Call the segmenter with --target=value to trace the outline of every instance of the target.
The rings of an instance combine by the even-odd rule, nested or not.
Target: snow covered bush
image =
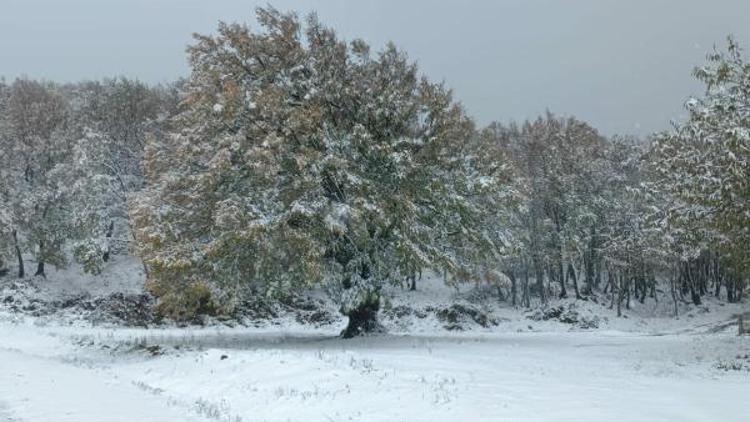
[[[158,315],[168,317],[178,321],[190,321],[201,315],[216,315],[221,309],[221,305],[217,303],[210,287],[204,282],[194,282],[184,286],[179,292],[173,289],[165,291],[159,291],[158,286],[154,286],[153,293],[163,299],[154,307]]]
[[[480,173],[474,163],[478,152],[473,150],[474,124],[442,85],[429,82],[396,46],[389,45],[375,55],[361,39],[346,43],[311,15],[303,25],[296,15],[258,8],[258,19],[264,31],[252,32],[247,26],[221,23],[216,36],[199,36],[189,49],[192,74],[186,85],[184,112],[175,120],[175,131],[164,140],[154,139],[147,149],[145,166],[150,185],[133,200],[131,211],[139,252],[149,267],[149,285],[164,298],[200,281],[229,298],[250,284],[261,285],[272,295],[315,283],[324,284],[350,320],[345,336],[373,330],[383,283],[402,283],[423,268],[433,268],[456,274],[466,273],[474,256],[494,250],[492,242],[477,225],[482,209],[474,198],[497,191],[499,175]]]

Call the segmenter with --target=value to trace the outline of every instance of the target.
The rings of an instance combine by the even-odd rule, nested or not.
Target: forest
[[[350,320],[346,336],[376,329],[381,290],[387,283],[419,289],[419,278],[426,270],[442,274],[446,283],[486,283],[496,287],[498,298],[524,308],[556,298],[604,296],[619,313],[634,301],[659,300],[658,291],[675,303],[689,301],[697,305],[708,295],[739,303],[748,285],[750,116],[750,68],[733,38],[693,72],[705,86],[705,95],[686,102],[689,119],[644,139],[627,136],[605,137],[583,120],[548,113],[528,121],[477,127],[444,84],[432,82],[392,43],[374,53],[363,40],[345,41],[311,15],[306,18],[268,8],[258,10],[259,32],[240,24],[221,23],[215,35],[197,35],[188,50],[192,71],[188,79],[155,86],[124,78],[61,84],[22,78],[0,84],[0,262],[5,277],[45,276],[45,267],[77,264],[96,275],[113,254],[134,254],[142,260],[149,291],[159,299],[159,313],[183,321],[200,314],[227,315],[246,294],[280,297],[314,285],[325,290]],[[37,264],[26,269],[24,255]]]

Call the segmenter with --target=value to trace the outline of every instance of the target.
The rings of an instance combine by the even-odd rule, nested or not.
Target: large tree
[[[670,195],[671,200],[667,209],[669,223],[680,236],[680,259],[684,264],[695,259],[709,249],[719,249],[732,273],[727,275],[727,295],[730,300],[737,299],[743,289],[743,281],[750,273],[750,233],[747,229],[750,225],[750,65],[744,59],[738,45],[731,37],[726,51],[715,50],[709,57],[706,65],[695,69],[694,75],[707,86],[702,98],[692,98],[685,104],[689,115],[686,121],[675,126],[673,131],[658,134],[654,140],[651,152],[657,182],[663,191]],[[688,266],[685,270],[694,302],[698,302],[695,281]]]
[[[231,304],[230,296],[250,284],[262,285],[270,293],[284,293],[294,286],[324,283],[350,320],[345,336],[377,329],[376,317],[383,283],[401,283],[422,268],[436,268],[465,278],[475,254],[492,252],[492,241],[475,225],[481,212],[476,196],[497,189],[496,174],[476,172],[473,124],[443,86],[421,78],[415,65],[393,45],[374,55],[360,39],[347,44],[311,15],[304,26],[296,16],[269,8],[257,10],[263,31],[253,33],[247,26],[221,23],[216,36],[196,36],[197,42],[188,49],[193,70],[186,87],[185,109],[176,122],[178,129],[167,140],[152,143],[146,155],[146,170],[151,184],[133,203],[132,211],[140,252],[150,268],[150,285],[166,305],[203,286],[225,295],[220,305]]]

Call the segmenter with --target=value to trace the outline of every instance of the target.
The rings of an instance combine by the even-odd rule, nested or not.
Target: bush
[[[159,302],[155,308],[157,315],[179,321],[193,321],[203,315],[216,316],[225,312],[227,310],[219,307],[210,288],[205,282],[195,282],[178,291],[172,290],[165,292],[155,292],[159,298]]]
[[[442,322],[446,323],[445,327],[452,330],[455,329],[462,329],[460,324],[468,319],[470,319],[482,327],[486,328],[492,325],[498,325],[498,321],[493,317],[482,311],[472,306],[459,304],[453,304],[450,307],[436,310],[436,317]]]

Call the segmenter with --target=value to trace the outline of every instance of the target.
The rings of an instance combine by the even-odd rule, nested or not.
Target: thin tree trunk
[[[623,291],[624,277],[621,273],[618,278],[617,276],[616,276],[618,280],[617,297],[617,308],[616,306],[617,312],[617,317],[621,317],[622,316],[621,309],[621,304],[624,296]]]
[[[742,279],[743,280],[737,280],[736,278],[735,283],[735,301],[737,302],[741,302],[743,298],[743,291],[745,287],[746,280]]]
[[[628,277],[626,276],[624,281],[625,283],[625,287],[626,291],[625,300],[626,298],[625,305],[626,309],[628,310],[630,309],[631,295],[632,286],[630,286],[635,284],[632,277]]]
[[[670,289],[673,302],[674,310],[674,315],[676,319],[679,316],[678,311],[678,307],[677,280],[672,277],[670,277]]]
[[[609,309],[613,309],[615,304],[616,299],[615,294],[616,296],[617,287],[616,285],[617,281],[617,275],[613,275],[612,271],[608,267],[607,271],[608,285],[610,289],[610,293],[611,299]]]
[[[690,265],[689,261],[686,265],[686,274],[689,291],[691,295],[691,299],[694,305],[701,305],[701,300],[699,295],[696,289],[696,284],[697,282],[695,278],[696,274],[693,274],[690,269]]]
[[[530,307],[530,303],[529,280],[529,269],[527,264],[524,260],[524,271],[523,294],[523,302],[525,307],[528,308]]]
[[[106,240],[107,238],[106,245],[107,249],[104,253],[102,257],[103,262],[108,262],[110,258],[111,242],[111,238],[113,237],[114,229],[114,221],[111,221],[108,227],[106,235]]]
[[[538,288],[541,301],[543,304],[547,303],[545,291],[544,280],[544,272],[542,268],[540,263],[536,262],[535,261],[536,283]]]
[[[576,299],[580,300],[582,298],[581,297],[578,286],[576,270],[572,263],[569,262],[568,267],[568,272],[572,281],[575,295]]]
[[[515,307],[517,302],[517,282],[514,271],[508,271],[506,274],[509,278],[511,282],[511,301],[513,306]]]
[[[18,241],[17,235],[17,231],[13,230],[12,234],[14,241],[14,246],[18,262],[18,278],[25,278],[25,268],[21,250]]]
[[[567,298],[567,294],[565,282],[565,275],[563,262],[562,247],[560,251],[560,256],[558,260],[557,267],[558,265],[557,271],[559,278],[559,282],[561,289],[560,298]]]
[[[719,260],[718,256],[713,259],[714,287],[717,289],[713,292],[717,299],[721,296],[721,285],[724,280],[722,280],[721,274],[719,271]]]
[[[39,246],[39,255],[38,253],[39,259],[37,265],[37,269],[34,275],[37,276],[41,276],[45,278],[46,278],[45,269],[45,265],[43,255],[44,257],[44,243],[40,241]]]
[[[585,261],[584,265],[585,271],[585,279],[584,294],[591,294],[595,283],[595,269],[594,265],[596,258],[595,246],[596,238],[596,229],[594,225],[592,225],[590,231],[589,249],[585,257]]]

